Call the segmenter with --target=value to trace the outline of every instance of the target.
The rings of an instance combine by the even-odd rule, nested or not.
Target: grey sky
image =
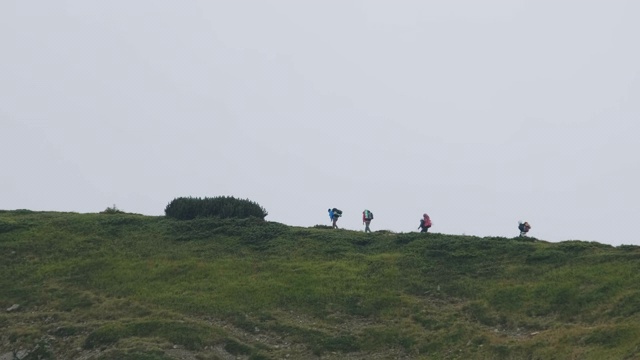
[[[162,215],[166,204],[175,197],[231,195],[256,201],[269,210],[268,220],[303,226],[328,223],[327,207],[339,207],[345,212],[339,226],[362,230],[361,213],[366,207],[375,213],[372,230],[415,231],[422,212],[431,214],[435,232],[484,236],[516,236],[518,219],[532,223],[531,235],[548,241],[591,240],[613,244],[640,244],[634,226],[640,216],[639,116],[640,112],[640,2],[628,0],[570,1],[461,0],[423,1],[45,1],[5,0],[0,3],[0,150],[2,157],[0,208],[86,212],[97,212],[115,204],[122,210],[150,215]]]

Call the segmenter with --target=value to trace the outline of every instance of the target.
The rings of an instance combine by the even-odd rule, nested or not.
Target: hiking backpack
[[[368,210],[366,210],[364,211],[365,219],[368,220],[372,220],[374,218],[373,213]]]
[[[342,211],[336,208],[334,208],[332,209],[335,217],[341,217],[342,215]]]

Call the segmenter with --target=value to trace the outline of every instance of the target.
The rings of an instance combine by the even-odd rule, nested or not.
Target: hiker
[[[336,225],[338,218],[342,216],[342,211],[336,208],[331,208],[333,209],[328,209],[329,216],[332,221],[332,227],[336,229],[338,229],[337,224]]]
[[[421,229],[421,232],[427,233],[429,228],[433,225],[432,224],[430,217],[425,213],[424,215],[423,213],[423,218],[420,220],[420,224],[418,229]]]
[[[365,233],[369,232],[370,233],[371,231],[369,226],[371,221],[374,217],[373,218],[373,213],[368,210],[365,209],[363,212],[363,223],[365,226]]]
[[[526,237],[527,232],[531,229],[531,227],[529,223],[525,221],[525,222],[520,221],[518,227],[520,231],[520,237]]]

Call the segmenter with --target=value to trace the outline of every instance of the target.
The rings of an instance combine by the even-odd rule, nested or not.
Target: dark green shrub
[[[114,203],[113,207],[108,207],[103,211],[99,213],[103,214],[124,214],[125,212],[117,208],[115,204]]]
[[[254,217],[263,219],[268,215],[267,211],[258,204],[247,199],[237,199],[233,197],[219,196],[221,197],[206,198],[181,197],[175,199],[169,203],[165,209],[165,216],[181,220],[189,220],[201,217],[236,218],[245,218]]]

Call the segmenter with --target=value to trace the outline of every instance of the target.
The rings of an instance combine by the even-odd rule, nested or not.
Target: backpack
[[[368,210],[366,210],[364,211],[365,219],[370,220],[372,220],[374,218],[373,213]]]
[[[336,208],[333,208],[334,217],[341,217],[342,215],[342,211]]]
[[[520,223],[518,227],[518,229],[522,232],[524,232],[525,231],[525,227],[524,223]]]
[[[424,225],[429,228],[430,226],[431,228],[432,224],[430,217],[427,217],[425,222]]]

